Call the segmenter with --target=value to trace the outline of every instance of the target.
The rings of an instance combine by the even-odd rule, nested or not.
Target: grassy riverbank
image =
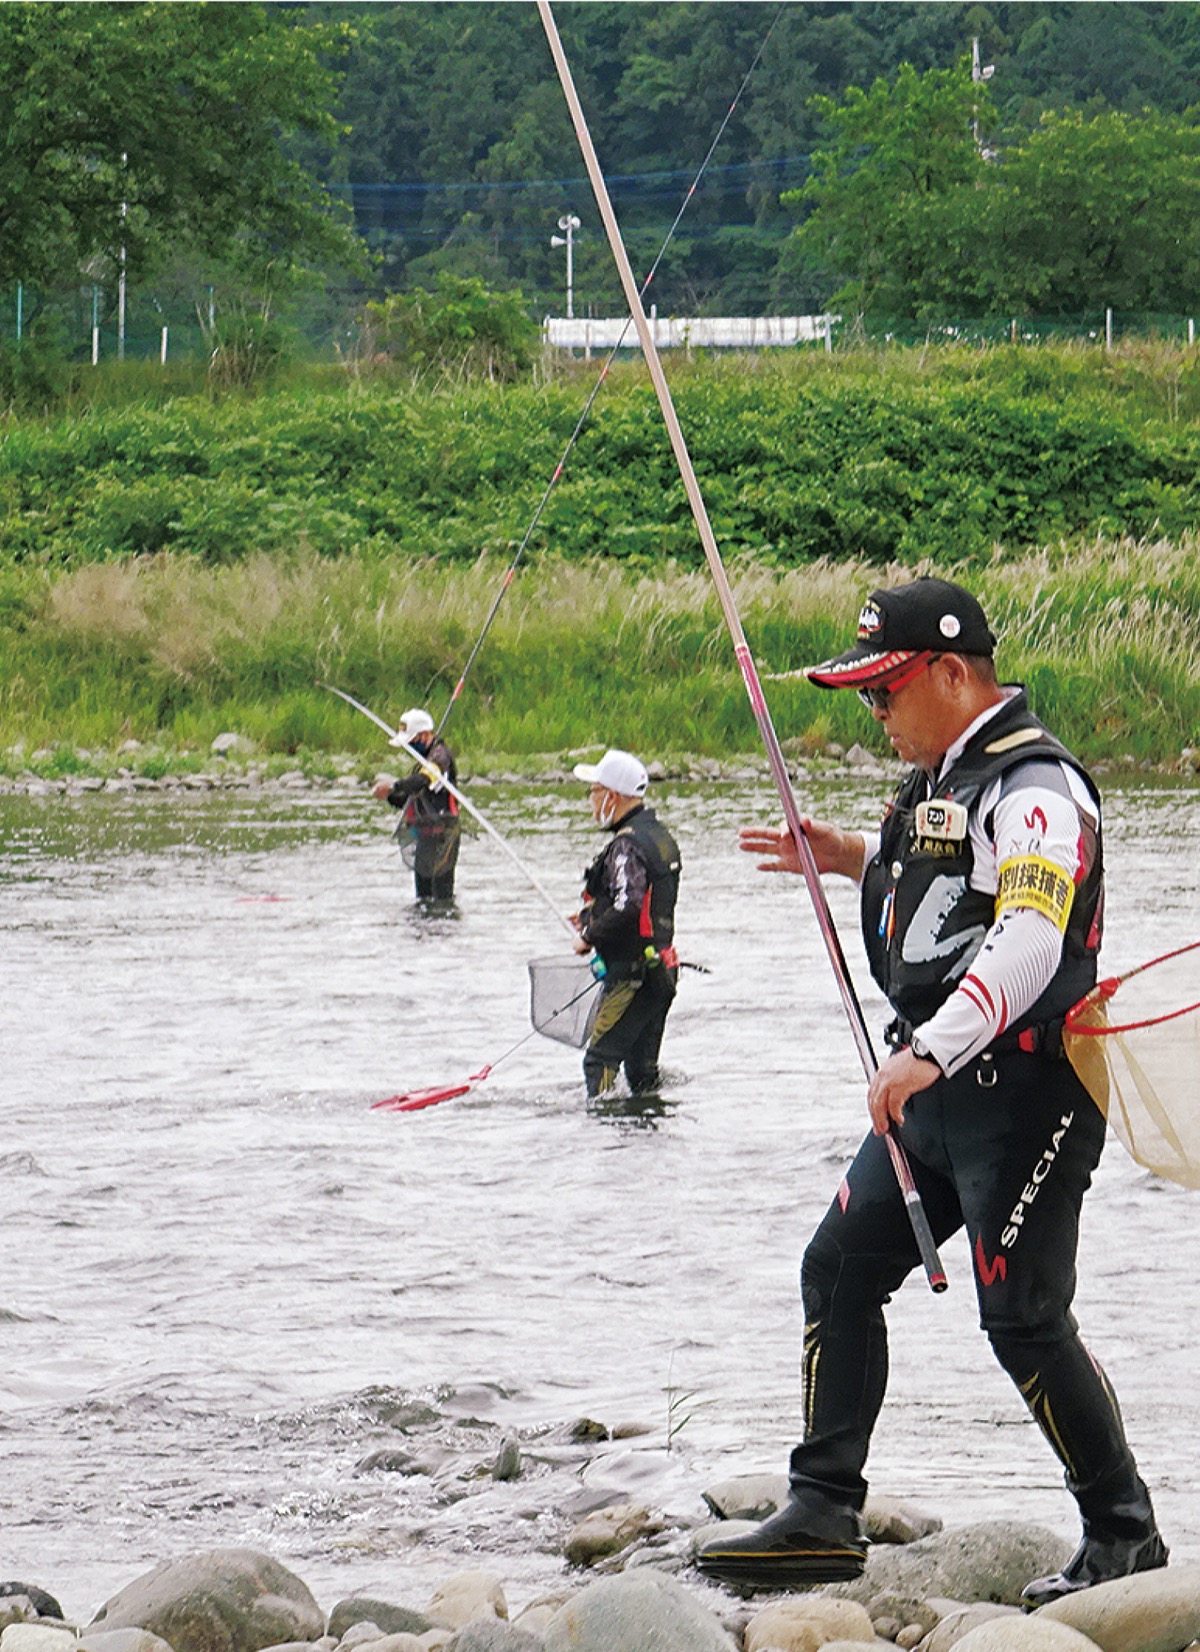
[[[112,560],[67,571],[22,567],[0,572],[0,763],[11,773],[40,748],[44,767],[72,768],[77,748],[112,752],[128,739],[144,742],[159,768],[205,752],[217,733],[236,730],[271,755],[387,754],[378,731],[319,684],[342,686],[394,723],[407,705],[423,702],[440,716],[505,573],[502,558],[463,566],[358,553],[331,560],[310,552],[213,567],[184,555]],[[707,571],[671,565],[639,574],[611,562],[544,558],[520,570],[448,727],[475,768],[603,743],[625,744],[649,755],[695,753],[719,758],[758,749],[754,724]],[[1200,746],[1200,540],[1186,535],[1177,543],[1100,539],[992,561],[961,572],[983,599],[1000,637],[1002,674],[1028,682],[1036,709],[1086,758],[1172,765],[1185,747]],[[844,647],[863,593],[908,571],[856,560],[783,570],[743,562],[733,567],[736,596],[759,669],[769,679]],[[829,695],[792,676],[765,685],[778,730],[799,751],[858,741],[882,754],[886,744],[853,695]]]
[[[98,375],[85,399],[51,415],[0,424],[0,753],[9,769],[39,750],[60,767],[138,739],[156,764],[187,763],[225,729],[241,732],[269,756],[377,751],[377,731],[317,685],[332,681],[394,719],[414,701],[443,709],[599,369],[558,361],[518,386],[430,384],[314,368],[257,395],[213,395],[191,381]],[[754,653],[764,675],[785,673],[843,646],[864,591],[920,569],[956,573],[981,594],[1003,638],[1002,670],[1031,684],[1036,708],[1087,757],[1170,765],[1200,737],[1200,352],[1144,341],[1118,350],[943,347],[668,361],[677,403]],[[615,367],[547,508],[449,728],[477,765],[613,741],[647,752],[724,756],[757,749],[756,733],[669,447],[640,362]],[[855,701],[788,678],[768,684],[779,733],[802,749],[883,741]]]

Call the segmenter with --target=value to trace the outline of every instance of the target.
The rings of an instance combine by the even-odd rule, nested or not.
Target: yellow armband
[[[1031,908],[1049,917],[1062,932],[1066,931],[1075,893],[1075,883],[1059,866],[1039,856],[1030,855],[1011,858],[1000,867],[995,909],[997,918],[1008,909]]]

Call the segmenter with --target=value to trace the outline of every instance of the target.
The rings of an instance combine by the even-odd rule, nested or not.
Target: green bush
[[[1182,534],[1200,527],[1200,429],[1156,415],[1105,388],[1119,369],[1044,353],[1042,375],[997,353],[921,371],[907,355],[892,366],[858,358],[779,356],[742,363],[669,361],[680,418],[722,550],[790,567],[817,558],[986,563],[997,545],[1014,550],[1076,534]],[[11,418],[0,430],[0,564],[46,560],[61,566],[177,548],[214,564],[305,547],[332,558],[371,547],[418,559],[471,562],[483,553],[510,554],[525,534],[576,423],[586,390],[573,376],[549,385],[468,383],[453,390],[343,378],[337,388],[274,391],[252,397],[181,396],[164,403],[101,408],[74,418]],[[612,372],[548,502],[531,549],[654,567],[666,557],[700,565],[701,546],[658,409],[640,363],[627,363]]]
[[[28,334],[19,341],[0,339],[0,406],[17,412],[38,414],[61,405],[77,383],[79,368],[69,361],[58,339]]]
[[[479,277],[458,275],[445,271],[439,273],[434,290],[416,287],[367,304],[363,317],[361,355],[377,366],[383,358],[411,370],[462,379],[481,377],[493,382],[512,382],[526,373],[532,363],[538,332],[520,291],[492,292]]]

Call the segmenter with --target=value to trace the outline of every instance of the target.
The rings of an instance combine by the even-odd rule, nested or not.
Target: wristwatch
[[[916,1058],[930,1061],[937,1065],[936,1059],[924,1041],[915,1035],[909,1040],[909,1049]]]

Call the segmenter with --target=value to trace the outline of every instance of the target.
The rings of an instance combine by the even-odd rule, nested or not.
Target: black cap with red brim
[[[967,591],[954,583],[927,575],[902,586],[874,591],[864,604],[858,620],[858,641],[849,651],[805,670],[805,675],[819,686],[832,689],[881,685],[902,675],[919,654],[948,653],[992,656],[996,643],[979,602]]]

